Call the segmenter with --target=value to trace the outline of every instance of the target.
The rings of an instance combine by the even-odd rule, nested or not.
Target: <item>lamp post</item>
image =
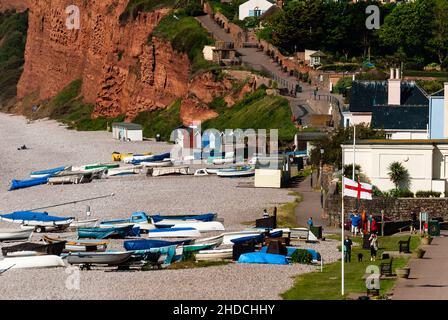
[[[322,202],[322,188],[323,184],[322,182],[323,166],[323,160],[324,150],[322,147],[320,150],[320,173],[319,177],[320,181],[321,199],[321,204]]]

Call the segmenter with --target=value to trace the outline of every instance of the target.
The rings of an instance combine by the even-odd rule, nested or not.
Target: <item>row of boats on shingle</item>
[[[71,184],[88,183],[95,179],[132,175],[146,172],[147,176],[158,176],[175,174],[190,175],[190,167],[182,165],[174,165],[175,161],[171,157],[171,153],[153,154],[148,153],[140,154],[122,154],[117,152],[111,155],[115,163],[96,163],[79,166],[62,166],[45,170],[31,172],[29,179],[21,180],[12,180],[9,191],[45,184],[55,185],[56,184]],[[214,167],[199,169],[193,173],[197,176],[202,176],[212,174],[222,177],[242,177],[253,176],[255,173],[255,168],[249,165],[242,165],[218,168]],[[215,156],[207,160],[211,164],[228,164],[228,159],[223,156]],[[116,163],[119,161],[123,163]]]
[[[232,260],[244,263],[289,264],[291,257],[298,248],[289,246],[289,238],[294,237],[309,240],[318,240],[305,228],[287,229],[259,228],[253,227],[242,231],[226,232],[222,222],[218,220],[217,214],[211,213],[192,215],[148,215],[143,212],[136,212],[126,219],[104,221],[100,222],[96,219],[78,221],[71,217],[52,216],[45,212],[22,211],[0,215],[0,220],[21,225],[21,229],[10,229],[0,230],[0,240],[5,242],[20,241],[21,243],[10,246],[2,247],[3,258],[0,262],[0,273],[16,268],[36,268],[63,267],[67,265],[78,265],[83,269],[88,269],[92,266],[116,266],[120,269],[139,268],[163,268],[185,259],[193,259],[197,261],[213,261]],[[126,239],[123,243],[123,250],[108,250],[109,238]],[[65,230],[66,229],[76,229],[77,238],[64,238],[48,232]],[[33,232],[45,232],[40,242],[30,242]],[[312,256],[314,262],[320,261],[320,254],[313,250],[306,249]],[[280,242],[285,252],[272,251],[271,245],[276,243],[277,249]],[[203,237],[203,233],[219,232],[218,235]]]

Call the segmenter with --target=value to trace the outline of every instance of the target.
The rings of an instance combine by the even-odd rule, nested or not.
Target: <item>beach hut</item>
[[[112,124],[112,134],[114,139],[128,141],[143,141],[143,131],[142,126],[138,124],[132,123],[117,122]]]

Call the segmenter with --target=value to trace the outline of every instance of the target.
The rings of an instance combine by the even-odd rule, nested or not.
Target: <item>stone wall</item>
[[[384,215],[392,220],[410,220],[412,216],[412,212],[418,214],[423,211],[428,212],[431,217],[443,217],[445,221],[448,217],[448,198],[401,198],[375,197],[371,201],[365,200],[360,200],[360,211],[364,210],[375,215],[381,214],[381,210],[384,210]],[[329,219],[329,225],[338,225],[340,221],[342,198],[341,200],[341,195],[329,195],[325,202],[325,212]],[[356,198],[346,197],[344,199],[345,214],[348,216],[351,211],[355,210],[356,202]]]

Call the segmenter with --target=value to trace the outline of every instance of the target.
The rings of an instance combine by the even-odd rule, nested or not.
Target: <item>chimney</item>
[[[395,78],[394,73],[394,68],[390,68],[390,78],[388,79],[394,79]]]
[[[388,81],[388,105],[400,105],[401,103],[401,86],[400,71],[398,68],[396,69],[391,68],[391,76],[389,80]]]

